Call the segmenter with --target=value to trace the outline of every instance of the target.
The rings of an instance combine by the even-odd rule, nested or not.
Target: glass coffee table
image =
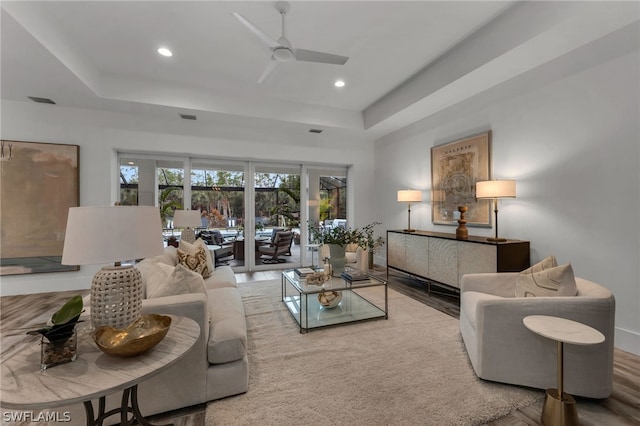
[[[387,282],[379,278],[369,275],[367,280],[350,282],[342,278],[333,277],[321,286],[308,284],[292,270],[282,271],[282,300],[299,326],[301,334],[313,329],[376,319],[388,319],[388,303]],[[326,307],[321,304],[319,297],[324,292],[337,292],[341,296],[339,303],[333,307]],[[350,272],[348,267],[345,272]]]

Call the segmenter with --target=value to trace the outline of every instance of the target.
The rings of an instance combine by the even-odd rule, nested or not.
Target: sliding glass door
[[[191,210],[200,210],[202,223],[201,237],[211,245],[217,265],[230,265],[238,269],[244,269],[245,265],[244,233],[245,217],[245,187],[246,165],[242,163],[207,161],[194,159],[191,163],[190,181],[191,185]]]
[[[306,217],[307,223],[319,230],[327,229],[336,226],[348,227],[347,218],[347,167],[314,167],[310,166],[305,168],[307,191],[308,195]],[[314,245],[315,241],[309,241],[309,234],[305,231],[304,236],[306,243],[303,243],[302,260],[303,265],[317,265],[322,263],[321,254],[316,254],[317,249]]]
[[[256,269],[261,269],[261,265],[269,269],[278,269],[296,267],[301,265],[300,252],[300,233],[301,169],[300,165],[256,164],[253,167],[253,193],[255,220],[254,225],[254,257]],[[282,238],[288,238],[288,247],[280,246]],[[277,238],[278,231],[283,233]]]
[[[228,264],[236,271],[244,271],[291,268],[312,265],[312,253],[308,238],[308,224],[324,227],[347,226],[347,169],[343,167],[320,167],[297,164],[232,161],[198,158],[175,158],[160,156],[120,153],[119,158],[119,203],[125,205],[155,205],[160,208],[166,241],[181,234],[173,228],[174,211],[184,209],[199,210],[202,222],[196,231],[210,245],[217,264]],[[276,234],[281,231],[291,235],[291,243],[285,248],[273,250]],[[316,256],[313,260],[317,265],[320,259]]]

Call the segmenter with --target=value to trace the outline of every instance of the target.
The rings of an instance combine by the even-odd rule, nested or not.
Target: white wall
[[[419,122],[376,142],[376,187],[385,201],[383,219],[388,229],[406,228],[406,206],[394,203],[397,190],[408,186],[428,190],[430,186],[430,150],[432,146],[490,129],[492,133],[492,177],[517,179],[517,198],[503,201],[499,211],[500,236],[531,241],[531,263],[553,254],[562,263],[572,263],[576,275],[606,285],[616,296],[616,346],[633,353],[640,354],[640,206],[640,132],[639,128],[640,62],[636,32],[634,41],[622,33],[584,48],[494,89]],[[429,202],[412,208],[412,228],[455,233],[455,227],[432,226]],[[493,230],[484,228],[470,228],[470,235],[490,236]]]
[[[373,179],[373,151],[370,143],[355,135],[328,128],[320,135],[308,133],[306,128],[260,122],[237,127],[204,121],[186,122],[173,113],[165,117],[134,115],[130,116],[117,113],[83,109],[74,109],[23,102],[2,101],[2,139],[11,140],[75,144],[80,145],[80,205],[112,205],[118,198],[117,151],[121,150],[246,160],[258,159],[268,161],[305,162],[315,164],[353,165],[349,177],[358,190],[355,194],[353,205],[359,207],[369,201]],[[90,266],[74,272],[5,276],[0,278],[0,295],[21,294],[89,288],[92,276],[100,266]],[[358,207],[354,210],[355,224],[363,224]],[[367,208],[361,208],[362,214],[367,214]]]

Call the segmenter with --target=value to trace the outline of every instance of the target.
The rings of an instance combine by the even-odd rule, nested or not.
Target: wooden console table
[[[422,231],[408,232],[400,230],[387,230],[387,268],[393,269],[453,287],[459,289],[461,277],[465,274],[491,272],[518,272],[530,267],[530,245],[529,241],[511,240],[504,242],[490,242],[484,237],[470,237],[466,239],[457,239],[455,234],[441,233]]]

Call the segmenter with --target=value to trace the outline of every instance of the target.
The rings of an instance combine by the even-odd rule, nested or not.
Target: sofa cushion
[[[545,269],[541,268],[540,270],[533,272],[523,272],[519,274],[516,279],[516,297],[574,296],[578,293],[574,275],[571,264],[566,264]]]
[[[172,270],[165,279],[160,282],[149,282],[146,290],[147,298],[152,298],[184,294],[197,293],[201,293],[206,294],[206,289],[204,284],[204,280],[201,275],[188,269],[179,263],[176,267],[171,267],[158,262],[158,266],[171,268]]]
[[[207,254],[208,250],[198,245],[190,245],[190,247],[186,247],[187,243],[182,243],[177,251],[178,263],[195,272],[199,273],[204,278],[208,278],[211,273],[207,259]]]
[[[235,274],[233,270],[230,266],[225,265],[216,267],[210,277],[205,280],[205,286],[209,289],[229,287],[236,288],[236,281]]]
[[[227,287],[223,288],[211,289],[207,291],[210,317],[210,329],[207,347],[207,356],[210,364],[221,364],[243,359],[246,354],[247,335],[245,314],[240,292],[235,288]]]
[[[207,264],[209,271],[210,272],[214,270],[214,261],[212,257],[211,252],[203,239],[199,238],[193,243],[181,242],[181,246],[185,251],[194,252],[196,251],[198,247],[202,247],[205,252]]]

